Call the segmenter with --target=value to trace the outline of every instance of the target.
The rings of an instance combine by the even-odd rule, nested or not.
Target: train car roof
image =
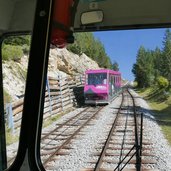
[[[114,30],[123,29],[155,28],[158,27],[171,27],[171,0],[143,0],[139,1],[135,0],[128,1],[118,0],[75,0],[72,9],[72,29],[74,32],[87,31]],[[33,25],[36,5],[37,0],[0,0],[0,36],[7,33],[15,33],[32,32]],[[65,3],[63,0],[61,3]]]
[[[116,71],[108,69],[95,69],[91,70],[92,69],[88,70],[87,69],[86,74],[93,73],[111,73],[116,75],[120,75],[122,74],[118,71]]]

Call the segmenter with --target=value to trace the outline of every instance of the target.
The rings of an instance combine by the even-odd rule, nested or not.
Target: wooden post
[[[59,74],[58,76],[59,82],[60,91],[60,95],[62,107],[62,112],[64,109],[63,102],[62,93],[62,89],[61,84],[62,78]]]
[[[70,80],[66,78],[68,89],[70,102],[72,104],[71,92],[70,87],[68,81]]]
[[[14,132],[14,124],[13,117],[12,104],[11,103],[7,103],[6,105],[6,109],[7,119],[8,127],[13,135]]]
[[[50,94],[50,90],[48,76],[47,79],[46,84],[48,93],[49,101],[49,109],[51,115],[52,113],[52,102]]]

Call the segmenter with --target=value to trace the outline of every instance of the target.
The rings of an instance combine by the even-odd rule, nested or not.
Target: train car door
[[[111,74],[109,74],[109,99],[111,100],[114,94],[114,76]]]

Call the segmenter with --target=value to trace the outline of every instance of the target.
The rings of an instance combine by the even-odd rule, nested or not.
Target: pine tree
[[[154,65],[154,74],[155,80],[160,76],[162,76],[162,62],[163,64],[162,56],[162,52],[157,46],[156,49],[153,51],[152,52],[153,59]]]
[[[154,80],[154,65],[151,51],[150,50],[146,50],[143,46],[141,46],[138,51],[137,56],[136,62],[133,66],[133,67],[132,71],[135,77],[135,79],[138,83],[138,86],[141,87],[147,87],[153,84]]]
[[[163,60],[162,65],[162,75],[168,79],[170,84],[171,84],[171,33],[169,29],[167,29],[165,33],[164,39],[163,42],[164,47],[163,49],[162,62]]]

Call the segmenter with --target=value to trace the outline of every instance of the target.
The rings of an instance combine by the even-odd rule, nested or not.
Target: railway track
[[[91,121],[96,118],[99,113],[103,108],[104,107],[99,107],[97,108],[88,108],[80,113],[73,117],[69,120],[65,122],[58,127],[52,131],[46,134],[42,139],[41,152],[42,162],[46,169],[50,169],[51,167],[51,161],[52,163],[55,159],[56,160],[57,155],[64,155],[69,154],[68,150],[72,148],[68,146],[76,136],[82,134],[81,131],[84,127],[90,124],[90,120]]]
[[[54,129],[50,129],[49,131],[42,131],[42,135],[41,139],[42,143],[41,146],[42,144],[41,150],[42,148],[42,153],[44,156],[46,149],[46,145],[50,144],[51,143],[53,142],[51,141],[55,141],[55,138],[62,139],[58,136],[65,136],[61,133],[64,132],[71,128],[71,126],[78,123],[80,121],[78,120],[85,119],[82,117],[85,117],[85,113],[96,111],[98,109],[89,108],[91,107],[86,107],[86,108],[74,115],[75,116],[70,117],[64,121],[60,124],[56,125]],[[13,156],[8,158],[8,166],[12,165],[11,164],[15,159],[16,153],[17,153],[16,149],[12,151],[14,155]],[[58,134],[58,130],[59,132],[61,128],[62,129],[64,130],[62,132]],[[49,150],[50,151],[46,153],[53,152]]]
[[[85,171],[109,171],[113,170],[120,171],[135,171],[133,170],[142,171],[157,171],[153,169],[156,162],[153,158],[154,158],[152,151],[152,145],[150,141],[146,135],[143,135],[143,115],[139,113],[135,105],[135,101],[133,97],[130,92],[123,92],[122,99],[120,105],[115,113],[114,113],[112,118],[107,124],[103,138],[99,143],[97,143],[89,155],[91,159],[87,162],[83,168],[78,170]],[[41,146],[41,156],[42,162],[46,170],[57,170],[55,166],[59,165],[55,163],[63,156],[65,158],[69,157],[71,152],[73,149],[73,142],[79,139],[84,136],[88,132],[84,132],[84,128],[89,127],[91,128],[98,119],[99,113],[101,117],[102,117],[109,113],[100,112],[105,107],[95,107],[97,108],[87,107],[87,108],[62,122],[57,124],[54,129],[47,131],[42,131]]]
[[[122,171],[120,170],[129,171],[154,171],[154,169],[150,169],[150,166],[155,165],[157,161],[153,160],[153,156],[151,153],[152,149],[149,142],[151,141],[147,137],[143,137],[143,114],[137,114],[134,98],[128,90],[123,95],[122,101],[117,113],[116,117],[114,118],[113,123],[106,139],[98,145],[96,149],[99,149],[100,152],[95,152],[92,156],[92,158],[96,157],[96,160],[89,162],[95,167],[93,168],[82,169],[82,171],[113,171],[111,170],[118,171]]]

